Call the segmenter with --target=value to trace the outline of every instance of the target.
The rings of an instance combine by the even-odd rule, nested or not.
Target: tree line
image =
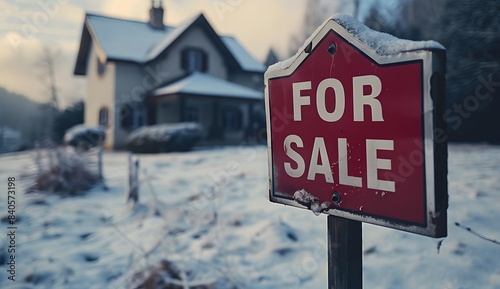
[[[442,117],[447,121],[449,140],[459,142],[487,142],[500,144],[500,16],[500,0],[400,0],[393,6],[382,5],[383,1],[375,1],[364,16],[359,15],[360,0],[341,0],[333,1],[311,0],[306,7],[302,28],[291,40],[290,54],[294,53],[306,38],[328,17],[338,11],[349,12],[372,29],[388,33],[400,38],[414,40],[436,40],[447,48],[446,111]]]
[[[494,0],[465,0],[461,1],[445,0],[406,0],[401,2],[393,17],[386,11],[381,11],[373,5],[364,21],[366,25],[374,29],[390,33],[398,37],[414,40],[436,40],[445,46],[447,50],[447,108],[443,118],[447,119],[449,136],[451,141],[485,142],[500,143],[500,18],[498,14],[500,10],[500,1]]]
[[[44,141],[48,140],[53,143],[61,143],[63,139],[65,131],[76,124],[83,123],[83,119],[84,107],[83,102],[78,102],[63,110],[56,109],[51,104],[35,102],[22,95],[10,92],[5,89],[0,87],[0,126],[8,127],[20,132],[22,136],[22,148],[33,148],[35,141]]]

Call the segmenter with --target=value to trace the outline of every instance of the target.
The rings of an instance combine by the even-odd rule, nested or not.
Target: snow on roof
[[[163,29],[154,29],[149,24],[144,22],[121,19],[92,14],[87,14],[87,23],[89,29],[108,59],[131,61],[139,63],[144,63],[154,59],[167,48],[194,23],[199,16],[190,19],[177,27],[171,27],[167,26]],[[249,54],[234,37],[224,36],[219,36],[224,44],[243,70],[255,72],[265,72],[265,67]]]
[[[236,59],[242,68],[247,71],[253,71],[262,72],[266,70],[265,66],[254,59],[241,45],[234,37],[228,36],[221,36],[221,39]]]
[[[177,93],[185,94],[202,95],[224,97],[233,98],[254,99],[261,100],[264,96],[262,92],[218,78],[213,76],[197,72],[165,86],[159,88],[153,91],[152,96],[156,96],[174,94],[179,94]]]
[[[156,44],[147,55],[146,58],[149,59],[147,60],[156,58],[156,57],[168,47],[181,35],[187,30],[198,17],[199,16],[196,17],[188,20],[183,23],[174,29],[173,29],[167,33],[157,46]]]
[[[368,27],[354,18],[348,15],[337,13],[332,16],[320,25],[304,43],[295,55],[290,58],[272,65],[268,69],[269,72],[283,70],[287,68],[293,63],[312,41],[313,39],[330,20],[334,21],[345,29],[349,34],[358,39],[377,53],[382,56],[396,55],[404,52],[408,52],[418,50],[429,50],[433,49],[446,50],[442,45],[435,41],[415,41],[400,39],[389,34],[373,30]]]
[[[88,14],[87,17],[88,26],[94,36],[108,58],[118,60],[125,60],[137,62],[145,62],[149,51],[167,35],[174,28],[168,27],[162,30],[153,28],[146,23],[140,22],[113,18],[97,15]]]

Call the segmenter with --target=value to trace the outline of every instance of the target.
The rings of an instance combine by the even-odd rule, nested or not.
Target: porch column
[[[220,104],[218,100],[214,100],[212,104],[212,116],[213,122],[210,130],[209,137],[209,138],[214,139],[222,138],[223,137],[223,133],[222,128],[220,124],[219,118],[220,114]]]
[[[248,125],[249,127],[253,127],[254,117],[253,113],[254,103],[250,102],[248,105]]]
[[[147,124],[149,125],[153,125],[157,123],[157,107],[159,104],[159,102],[149,101],[146,102],[147,112]]]
[[[184,97],[180,96],[179,99],[179,121],[182,122],[186,121],[186,101]]]

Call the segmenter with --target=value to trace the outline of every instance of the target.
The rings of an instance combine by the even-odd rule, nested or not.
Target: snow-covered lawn
[[[139,155],[141,180],[139,204],[133,209],[125,204],[127,184],[127,153],[104,153],[104,173],[108,190],[98,187],[84,196],[66,197],[22,194],[28,184],[20,176],[32,166],[33,152],[0,156],[1,218],[7,215],[7,177],[16,177],[17,196],[16,271],[15,282],[7,280],[7,222],[1,222],[0,288],[97,288],[133,288],[163,261],[177,268],[180,278],[163,275],[164,279],[188,280],[194,284],[215,284],[214,288],[326,288],[326,215],[316,216],[311,212],[270,203],[267,199],[267,152],[265,146],[237,147],[154,155]],[[469,288],[500,288],[500,246],[480,239],[453,224],[457,222],[494,239],[500,240],[500,147],[481,145],[451,145],[449,157],[449,235],[443,242],[438,255],[437,248],[438,240],[370,225],[363,225],[364,263],[364,288],[441,288],[446,289]]]

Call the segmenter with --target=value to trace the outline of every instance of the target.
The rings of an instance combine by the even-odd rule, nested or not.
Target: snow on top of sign
[[[293,63],[312,41],[322,28],[326,25],[328,21],[333,20],[344,28],[350,34],[371,48],[378,54],[384,56],[393,55],[409,51],[437,49],[442,50],[446,49],[441,44],[435,41],[416,41],[401,39],[389,34],[373,30],[368,27],[354,18],[344,14],[337,13],[328,19],[314,31],[310,37],[305,42],[294,56],[281,62],[271,65],[268,69],[268,71],[277,71],[286,69]]]
[[[437,42],[433,41],[415,41],[400,39],[389,34],[376,31],[369,28],[354,18],[350,16],[342,14],[336,14],[331,17],[332,19],[346,29],[348,33],[352,35],[367,45],[374,50],[380,55],[392,55],[415,50],[437,49],[444,50],[445,48]]]

